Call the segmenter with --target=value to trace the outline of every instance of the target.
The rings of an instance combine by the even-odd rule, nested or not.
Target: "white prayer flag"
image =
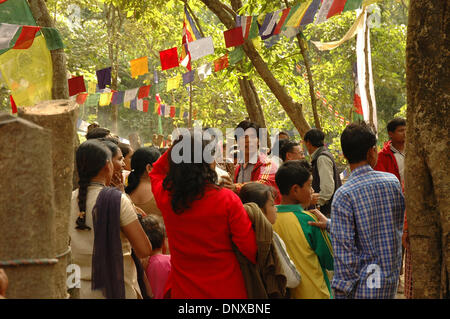
[[[128,102],[134,99],[136,96],[138,92],[139,88],[134,88],[136,89],[130,89],[125,91],[124,98],[124,102]]]
[[[327,16],[333,2],[333,0],[323,0],[322,4],[318,13],[317,16],[315,23],[316,25],[321,23],[327,20]]]
[[[137,103],[136,107],[137,105],[137,110],[142,111],[143,111],[143,101],[145,100],[141,99],[137,99]]]
[[[202,65],[197,69],[197,73],[199,77],[200,81],[202,81],[208,77],[208,76],[212,74],[212,68],[211,63],[206,64]]]
[[[214,54],[214,47],[212,37],[206,37],[192,42],[188,42],[188,50],[190,53],[192,62],[193,61],[200,59],[199,58],[212,54]]]
[[[10,47],[10,43],[13,38],[20,27],[19,25],[15,25],[11,24],[1,23],[0,26],[0,49],[9,49]]]

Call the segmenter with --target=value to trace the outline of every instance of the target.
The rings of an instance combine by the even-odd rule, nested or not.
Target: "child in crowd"
[[[276,196],[276,192],[270,186],[256,182],[250,182],[243,186],[239,195],[243,204],[253,202],[257,204],[267,219],[272,225],[275,224],[277,217],[277,212],[274,203],[274,196]],[[299,285],[301,278],[299,273],[286,250],[285,244],[275,231],[274,233],[273,231],[275,247],[281,263],[282,269],[287,279],[286,286],[289,288],[294,288]]]
[[[281,204],[277,206],[277,219],[274,225],[274,230],[283,240],[286,244],[287,251],[293,260],[295,265],[302,275],[302,281],[296,288],[291,290],[291,297],[298,299],[328,299],[332,297],[329,280],[325,270],[333,270],[333,257],[330,239],[328,235],[324,230],[308,225],[308,221],[317,221],[316,216],[305,209],[311,204],[313,190],[311,186],[312,180],[309,164],[305,161],[286,161],[277,171],[275,179],[282,196]]]
[[[150,215],[140,218],[141,224],[151,243],[153,249],[146,263],[143,263],[144,268],[153,293],[154,299],[163,299],[164,293],[171,267],[170,255],[163,254],[166,252],[168,245],[166,233],[162,218],[156,215]]]

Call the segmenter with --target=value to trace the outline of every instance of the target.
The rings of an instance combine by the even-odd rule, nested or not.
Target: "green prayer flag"
[[[360,8],[363,1],[364,0],[347,0],[344,7],[343,12],[354,10]]]
[[[100,97],[101,93],[95,93],[97,94],[92,94],[88,95],[87,100],[86,98],[85,106],[97,106],[100,99]]]
[[[235,49],[229,53],[229,63],[232,65],[236,64],[244,58],[244,51],[242,46],[237,46],[239,47],[235,47]]]
[[[162,123],[161,116],[158,116],[158,130],[159,134],[163,134]]]
[[[258,16],[252,16],[251,25],[249,32],[248,39],[253,39],[259,36],[259,28],[257,22],[257,20]]]
[[[47,47],[50,50],[55,50],[59,49],[64,48],[64,45],[61,38],[59,31],[55,28],[50,28],[44,27],[46,28],[41,28],[41,30],[43,34],[46,41]]]
[[[175,117],[180,118],[180,112],[181,108],[180,107],[176,107],[175,116]]]

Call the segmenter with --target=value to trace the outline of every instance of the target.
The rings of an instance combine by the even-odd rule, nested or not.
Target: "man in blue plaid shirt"
[[[334,275],[331,285],[334,291],[336,299],[343,298],[395,298],[400,274],[402,245],[401,240],[405,205],[400,183],[393,174],[376,171],[372,169],[376,164],[377,159],[376,136],[365,123],[358,124],[354,123],[346,127],[341,136],[341,145],[344,156],[348,161],[352,172],[347,182],[336,191],[332,204],[331,220],[327,220],[320,212],[316,212],[319,222],[310,224],[325,228],[330,231],[334,255]]]

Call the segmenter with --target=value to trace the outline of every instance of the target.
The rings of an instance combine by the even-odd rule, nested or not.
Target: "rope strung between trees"
[[[63,253],[55,256],[55,258],[59,259],[60,258],[67,255],[71,252],[71,248],[72,247],[68,246],[68,249]]]
[[[16,259],[12,260],[0,261],[0,266],[7,267],[16,267],[26,265],[50,265],[58,263],[58,259],[54,258],[35,258],[31,259]]]

